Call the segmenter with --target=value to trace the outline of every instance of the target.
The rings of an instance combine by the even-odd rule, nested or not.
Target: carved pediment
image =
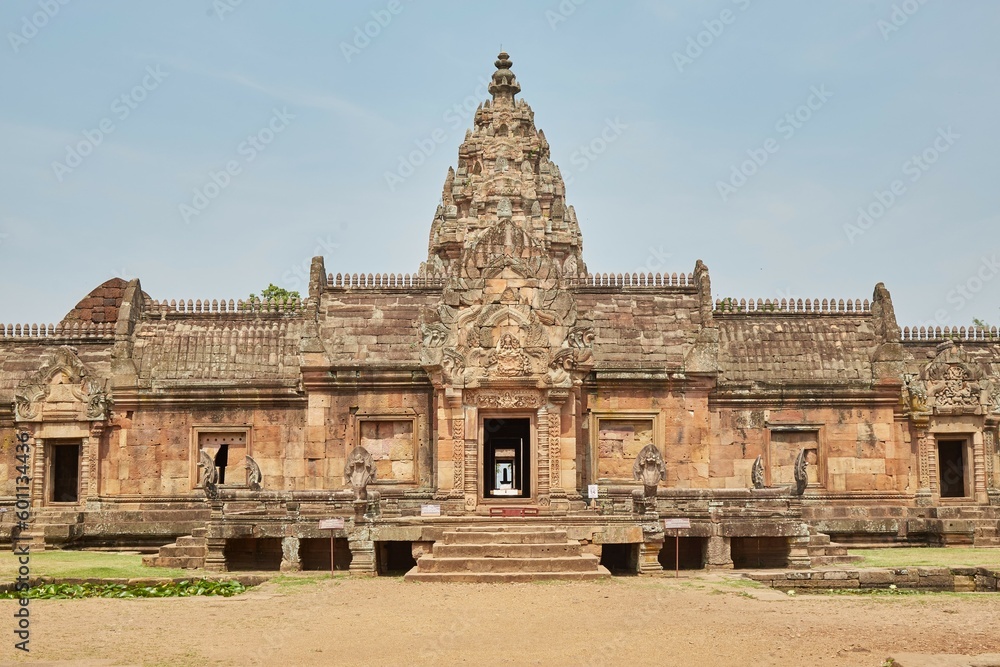
[[[980,414],[984,411],[991,411],[990,394],[994,384],[986,371],[977,364],[972,362],[963,348],[949,341],[940,345],[936,356],[923,370],[920,381],[910,380],[906,385],[909,399],[919,404],[922,398],[925,402],[926,409],[938,413]]]
[[[96,377],[78,357],[74,348],[63,346],[46,355],[39,370],[19,384],[14,393],[14,412],[16,421],[100,421],[108,418],[111,399],[105,389],[106,381]]]

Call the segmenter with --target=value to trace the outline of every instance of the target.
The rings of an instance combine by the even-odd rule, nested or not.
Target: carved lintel
[[[480,390],[475,393],[475,405],[481,408],[501,408],[505,409],[520,408],[538,408],[541,404],[540,394],[536,391],[500,390],[495,391],[489,390]]]

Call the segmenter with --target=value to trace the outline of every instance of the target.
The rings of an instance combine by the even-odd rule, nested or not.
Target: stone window
[[[416,448],[414,419],[393,417],[366,417],[358,420],[358,433],[357,442],[370,453],[376,464],[376,482],[388,482],[411,483],[416,481],[415,472],[415,452]]]
[[[596,476],[598,480],[633,480],[632,468],[636,457],[645,445],[654,444],[654,422],[652,418],[641,419],[599,418],[596,451]]]
[[[806,453],[808,484],[812,486],[822,486],[821,481],[822,477],[820,464],[819,429],[812,427],[791,427],[781,428],[771,427],[766,465],[769,486],[795,485],[794,464],[800,451],[804,449]]]
[[[243,486],[247,484],[246,456],[250,454],[250,429],[229,427],[195,427],[194,441],[195,445],[192,452],[193,472],[193,486],[200,489],[199,450],[203,449],[212,457],[219,474],[219,486]]]

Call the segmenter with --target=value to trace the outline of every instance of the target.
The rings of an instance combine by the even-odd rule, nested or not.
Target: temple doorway
[[[79,473],[80,449],[80,444],[53,444],[51,448],[51,502],[60,503],[64,502],[75,503],[79,498],[80,477]]]
[[[527,498],[531,496],[530,456],[530,418],[486,418],[483,422],[484,443],[483,448],[483,492],[485,498]]]

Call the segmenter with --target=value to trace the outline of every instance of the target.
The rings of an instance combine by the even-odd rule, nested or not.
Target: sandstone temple
[[[691,271],[656,275],[591,273],[584,261],[581,229],[543,132],[536,127],[506,53],[499,54],[489,91],[461,145],[430,225],[427,259],[412,275],[328,274],[322,257],[313,258],[308,295],[293,302],[162,300],[144,292],[139,280],[111,279],[90,292],[58,325],[0,325],[0,538],[62,548],[130,547],[147,551],[150,563],[214,569],[347,569],[360,573],[405,572],[414,579],[587,578],[674,568],[808,567],[844,558],[844,545],[1000,544],[1000,455],[1000,340],[997,330],[900,328],[888,290],[880,282],[869,299],[713,300],[708,267],[698,260]],[[30,444],[28,501],[16,502],[18,438]],[[30,504],[31,522],[18,527],[16,510]]]

